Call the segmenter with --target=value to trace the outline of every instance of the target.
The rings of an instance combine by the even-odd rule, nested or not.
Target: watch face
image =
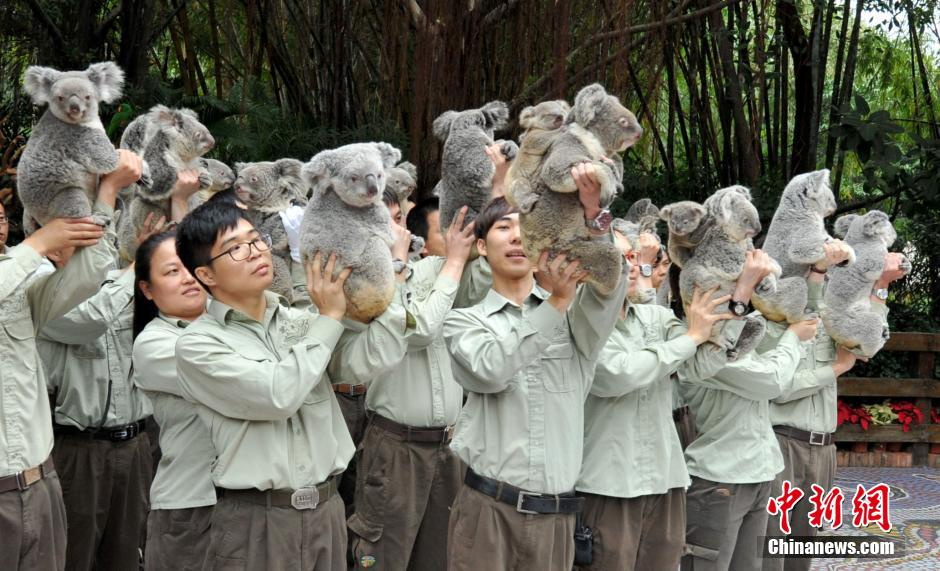
[[[729,306],[733,314],[740,317],[744,315],[747,307],[744,303],[733,300],[729,302]]]
[[[652,266],[649,264],[642,264],[640,267],[640,272],[643,277],[651,277],[652,273]]]
[[[882,300],[886,300],[888,297],[888,291],[889,290],[881,288],[883,289],[877,289],[873,292],[876,297]]]

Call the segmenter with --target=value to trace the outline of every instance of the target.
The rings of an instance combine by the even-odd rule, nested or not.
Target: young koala
[[[700,243],[712,225],[713,221],[708,215],[707,209],[702,205],[693,201],[681,201],[664,206],[660,211],[659,215],[661,219],[667,222],[668,234],[667,249],[671,262],[681,269],[692,255],[696,246]]]
[[[759,296],[754,299],[754,306],[769,320],[793,323],[806,318],[805,312],[808,299],[806,279],[810,266],[824,258],[824,245],[832,239],[825,229],[824,218],[836,210],[836,200],[829,186],[829,171],[825,169],[795,176],[786,186],[765,238],[763,250],[781,265],[782,272],[776,293],[770,296]],[[854,251],[850,256],[849,263],[854,263]]]
[[[304,164],[298,160],[286,158],[272,162],[236,163],[235,167],[238,174],[234,184],[235,190],[239,197],[248,207],[250,218],[260,233],[270,235],[272,242],[272,264],[274,275],[270,290],[292,301],[293,295],[291,276],[291,268],[292,262],[287,234],[280,213],[293,205],[306,206],[308,187],[301,173]]]
[[[17,176],[17,191],[24,208],[24,228],[29,234],[51,219],[63,217],[75,218],[92,216],[92,207],[97,193],[98,177],[114,171],[119,163],[118,153],[108,138],[99,115],[98,102],[111,103],[121,96],[124,72],[113,62],[91,64],[86,70],[61,72],[47,67],[30,66],[25,73],[24,89],[36,105],[49,105],[35,126],[19,161]],[[104,225],[110,220],[97,214],[95,222]]]
[[[469,206],[465,219],[466,223],[472,222],[491,198],[495,167],[485,152],[485,147],[494,144],[493,134],[507,126],[508,106],[500,101],[492,101],[477,109],[459,111],[447,111],[436,118],[433,124],[433,133],[443,143],[441,177],[433,192],[440,197],[440,211],[439,218],[441,231],[445,233],[457,212],[464,206]],[[513,141],[503,141],[500,150],[507,160],[513,160],[519,149]]]
[[[136,184],[126,213],[122,214],[118,229],[119,248],[122,258],[132,261],[136,251],[136,238],[150,213],[157,218],[170,215],[170,197],[180,171],[187,169],[198,169],[200,190],[208,189],[212,184],[212,178],[209,172],[200,162],[200,158],[214,147],[215,142],[209,131],[199,120],[195,112],[189,109],[171,109],[158,104],[147,113],[134,120],[128,127],[129,135],[122,137],[122,145],[133,150],[143,144],[142,157],[149,164],[153,183],[148,187]]]
[[[318,153],[302,169],[303,178],[312,187],[312,196],[303,217],[300,230],[300,252],[305,264],[312,260],[317,252],[321,253],[324,265],[332,251],[337,254],[337,268],[350,267],[352,271],[344,286],[347,302],[347,317],[365,323],[382,314],[391,302],[395,289],[395,272],[404,268],[394,268],[390,249],[394,243],[389,213],[382,200],[386,182],[386,173],[401,157],[400,151],[389,144],[372,142],[352,144]]]
[[[636,223],[642,231],[657,233],[657,226],[660,219],[660,212],[659,208],[655,206],[649,198],[643,198],[633,203],[624,217],[626,221]]]
[[[621,105],[617,97],[610,95],[597,83],[584,88],[579,92],[563,126],[557,130],[557,137],[546,153],[534,181],[534,191],[539,197],[530,212],[521,214],[522,241],[527,256],[533,261],[538,259],[542,251],[549,250],[552,258],[562,252],[581,261],[581,267],[590,274],[588,280],[602,293],[612,291],[619,281],[623,262],[619,249],[603,237],[592,236],[586,224],[577,188],[571,173],[572,167],[583,162],[593,162],[600,180],[602,205],[609,204],[621,187],[622,163],[618,154],[636,142],[643,132],[633,113]]]
[[[866,358],[872,357],[881,349],[889,337],[889,329],[882,315],[872,309],[870,297],[873,286],[884,270],[885,257],[897,236],[888,216],[881,211],[873,210],[862,216],[851,214],[840,217],[835,223],[835,233],[852,246],[857,256],[855,264],[845,267],[834,267],[829,270],[829,281],[825,297],[825,305],[821,315],[826,331],[833,340],[859,356]],[[909,272],[910,264],[905,258],[902,268]]]
[[[539,196],[535,191],[534,181],[545,154],[553,143],[570,110],[570,106],[565,100],[552,100],[524,108],[519,117],[519,124],[525,130],[520,136],[519,152],[507,171],[506,180],[506,200],[523,213],[531,212]]]
[[[210,183],[208,188],[202,189],[190,197],[188,204],[190,211],[204,203],[215,194],[232,187],[236,179],[235,173],[229,166],[222,162],[215,159],[201,157],[199,160],[200,168],[206,170],[210,176]]]
[[[410,162],[404,161],[387,170],[387,182],[386,186],[395,193],[403,209],[417,187],[417,178],[418,178],[416,166]],[[407,211],[403,213],[407,216]]]
[[[703,293],[717,286],[716,297],[732,294],[745,262],[747,253],[752,247],[752,239],[761,229],[758,212],[752,203],[749,189],[739,186],[731,186],[717,191],[704,202],[706,216],[711,219],[710,226],[685,263],[679,278],[680,294],[684,304],[691,304],[695,288]],[[731,347],[721,335],[725,322],[717,322],[712,330],[711,341],[726,351],[730,360],[734,360],[754,348],[763,337],[766,325],[763,317],[747,316],[745,325],[735,345]],[[771,274],[762,283],[757,290],[770,294],[775,290],[775,275]],[[726,312],[728,307],[718,307],[715,312]]]

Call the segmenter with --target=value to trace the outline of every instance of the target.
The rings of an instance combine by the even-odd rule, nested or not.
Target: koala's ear
[[[287,176],[292,177],[301,178],[301,172],[304,164],[299,160],[288,158],[277,160],[275,163],[279,176],[283,177]]]
[[[866,237],[873,237],[881,233],[881,230],[884,225],[890,225],[890,221],[887,215],[883,212],[875,210],[866,214],[864,218],[863,233]]]
[[[418,176],[416,165],[407,161],[405,161],[400,163],[395,167],[403,170],[407,173],[417,182]]]
[[[519,122],[520,126],[524,129],[528,129],[533,126],[533,122],[535,118],[536,112],[534,106],[526,106],[521,112],[519,116]]]
[[[98,91],[100,100],[106,103],[110,103],[118,99],[121,95],[124,82],[124,72],[118,65],[113,62],[101,62],[99,63],[91,64],[86,71],[87,77],[95,86]]]
[[[837,237],[844,238],[847,234],[852,224],[859,216],[855,214],[848,214],[838,218],[834,223],[834,232]]]
[[[507,104],[501,101],[495,100],[484,105],[480,110],[483,114],[486,122],[487,128],[496,131],[502,130],[507,125],[509,117],[509,110]]]
[[[57,80],[61,77],[62,73],[52,68],[37,66],[31,66],[26,69],[23,87],[25,92],[30,95],[34,104],[41,105],[49,103],[51,94],[52,87]]]
[[[378,150],[381,156],[383,167],[387,169],[395,166],[401,158],[401,151],[390,144],[382,142],[377,143],[373,143],[374,147]]]
[[[158,124],[165,127],[179,126],[181,123],[181,117],[177,110],[172,109],[162,105],[153,106],[148,113],[152,120]]]
[[[332,150],[327,150],[319,153],[312,158],[308,163],[304,164],[301,170],[301,176],[304,182],[314,191],[321,190],[323,185],[334,173],[334,154]]]
[[[601,84],[596,83],[585,87],[576,95],[572,113],[574,121],[583,125],[591,122],[595,117],[599,108],[603,105],[607,97],[607,93]]]
[[[432,125],[432,130],[435,136],[442,142],[448,138],[452,124],[458,115],[458,112],[451,110],[443,113],[435,119]]]
[[[571,108],[567,101],[563,100],[556,100],[556,102],[564,113],[567,115],[570,112]]]

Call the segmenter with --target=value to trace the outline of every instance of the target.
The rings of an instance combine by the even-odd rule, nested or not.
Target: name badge
[[[294,508],[299,510],[312,509],[316,508],[319,502],[319,491],[315,488],[301,488],[292,493],[291,499],[291,504]]]

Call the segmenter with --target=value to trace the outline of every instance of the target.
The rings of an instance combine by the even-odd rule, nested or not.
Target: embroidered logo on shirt
[[[280,336],[285,345],[292,345],[298,343],[307,334],[310,322],[306,319],[293,319],[291,320],[283,320],[278,324]]]
[[[376,563],[376,557],[369,555],[361,556],[359,561],[360,567],[364,568],[368,568],[373,567]]]

